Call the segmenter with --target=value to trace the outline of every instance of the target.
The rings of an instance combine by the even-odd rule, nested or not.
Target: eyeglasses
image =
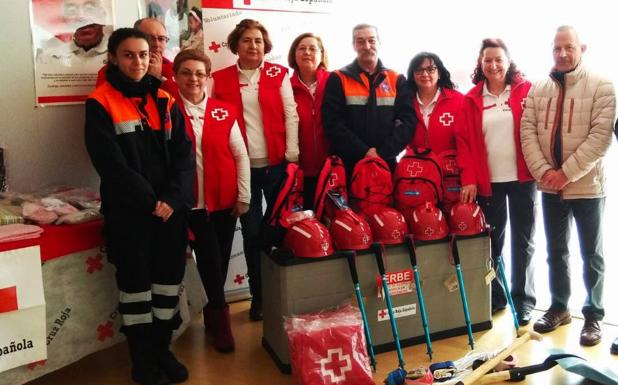
[[[189,70],[182,70],[177,74],[183,77],[190,78],[194,76],[198,78],[198,80],[203,80],[208,79],[209,75],[203,72],[193,72]]]
[[[169,37],[161,35],[160,36],[149,34],[148,33],[148,37],[151,42],[156,42],[154,41],[164,44],[170,41]]]
[[[414,69],[414,74],[417,75],[421,75],[424,73],[431,75],[435,73],[437,69],[438,68],[434,65],[431,66],[423,68],[419,68],[415,70]]]
[[[297,49],[297,51],[302,52],[307,51],[310,53],[316,53],[321,50],[316,46],[298,46]]]

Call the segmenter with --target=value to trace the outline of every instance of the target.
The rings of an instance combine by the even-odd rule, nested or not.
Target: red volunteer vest
[[[210,98],[207,101],[202,132],[202,140],[200,144],[202,152],[204,187],[204,199],[209,211],[215,211],[232,208],[236,204],[238,196],[237,175],[236,163],[230,148],[229,141],[231,130],[236,119],[236,112],[233,106]],[[183,102],[180,99],[177,103],[184,117],[187,136],[191,139],[194,155],[196,146],[196,140],[193,130],[191,119],[186,110]],[[194,193],[197,200],[198,193],[197,174],[195,175]]]
[[[429,148],[436,154],[449,150],[456,150],[455,129],[456,125],[461,124],[458,120],[460,118],[459,113],[463,100],[463,96],[460,92],[451,89],[443,88],[441,91],[435,106],[429,118],[429,128],[425,126],[419,103],[415,93],[413,96],[413,105],[418,118],[415,134],[410,143],[410,146],[416,148]]]
[[[258,99],[262,114],[262,120],[270,165],[277,165],[285,159],[286,141],[285,118],[283,104],[280,91],[283,80],[288,71],[285,67],[264,61],[264,67],[261,71],[258,89]],[[213,73],[214,85],[214,98],[233,104],[238,111],[243,112],[243,107],[237,65],[235,64]],[[245,121],[242,112],[237,118],[243,137],[247,142]]]

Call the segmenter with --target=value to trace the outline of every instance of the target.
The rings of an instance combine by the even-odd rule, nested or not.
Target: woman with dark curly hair
[[[463,125],[456,128],[462,182],[461,201],[472,203],[477,197],[488,222],[494,229],[491,234],[493,259],[502,254],[508,213],[510,223],[511,247],[511,293],[518,315],[519,324],[526,325],[530,320],[530,313],[536,303],[533,281],[533,268],[531,261],[534,251],[534,243],[536,184],[527,167],[521,150],[520,133],[520,122],[526,97],[531,85],[523,76],[511,59],[507,47],[501,39],[485,39],[482,43],[472,80],[475,85],[465,96],[463,110],[465,119]],[[507,301],[504,289],[498,279],[492,281],[492,313],[505,308]]]
[[[460,123],[459,111],[463,100],[463,95],[455,90],[455,86],[451,80],[449,72],[437,54],[428,52],[419,52],[410,62],[407,74],[408,81],[413,93],[413,105],[419,119],[416,127],[415,134],[410,143],[410,147],[418,147],[429,148],[437,154],[447,150],[456,150],[456,144],[454,130],[455,126]]]

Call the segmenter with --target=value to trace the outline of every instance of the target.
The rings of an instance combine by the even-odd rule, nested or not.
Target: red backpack
[[[405,214],[415,207],[429,201],[437,205],[442,199],[443,193],[442,180],[443,180],[441,163],[439,158],[430,149],[420,148],[413,148],[407,147],[404,155],[396,166],[394,178],[394,193],[395,207]]]
[[[268,207],[264,216],[265,226],[262,226],[263,231],[262,238],[263,243],[269,251],[272,246],[280,247],[287,229],[292,225],[288,220],[292,214],[303,210],[303,172],[296,163],[288,163],[280,181],[279,188],[274,191],[278,191],[276,198]]]
[[[459,201],[461,188],[460,171],[457,162],[455,150],[447,150],[442,152],[438,155],[440,159],[443,175],[443,198],[442,205],[447,213],[453,205]]]
[[[316,192],[314,202],[314,207],[315,217],[319,220],[329,222],[334,216],[336,208],[332,198],[337,197],[343,205],[347,205],[348,198],[346,184],[346,176],[344,164],[339,157],[332,155],[326,158],[319,175],[316,187]]]
[[[364,214],[371,212],[378,207],[391,206],[393,190],[392,176],[388,165],[382,158],[376,157],[365,157],[357,162],[353,170],[350,186],[350,206],[357,212]]]

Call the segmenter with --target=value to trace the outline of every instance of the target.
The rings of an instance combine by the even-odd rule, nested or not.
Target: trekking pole
[[[417,293],[421,315],[423,328],[425,334],[427,349],[427,353],[432,360],[432,346],[431,342],[426,310],[424,302],[424,298],[422,290],[420,281],[420,277],[417,266],[417,260],[415,246],[412,234],[408,234],[406,237],[406,243],[408,247],[410,260],[413,269],[415,285]]]
[[[496,256],[497,267],[498,273],[504,287],[506,294],[507,299],[510,307],[517,336],[520,336],[519,329],[519,325],[517,317],[517,312],[515,308],[506,278],[504,262],[501,255]]]
[[[375,254],[376,260],[378,267],[379,273],[381,277],[382,285],[389,315],[390,322],[394,340],[396,346],[399,363],[400,368],[405,371],[405,364],[402,351],[401,349],[398,331],[393,309],[386,276],[383,256],[384,252],[384,247],[382,243],[377,242],[372,244],[372,249]]]
[[[463,309],[467,329],[469,344],[472,350],[474,349],[474,338],[472,332],[468,304],[466,296],[464,283],[463,276],[461,270],[460,260],[457,246],[456,241],[456,236],[452,234],[451,243],[451,254],[455,263],[456,271]]]
[[[366,337],[367,349],[369,353],[372,368],[374,372],[376,371],[377,363],[375,356],[371,335],[368,323],[362,295],[356,266],[355,261],[355,257],[356,253],[350,250],[343,252],[346,256],[348,264],[355,290],[357,300],[362,317],[365,336]]]

